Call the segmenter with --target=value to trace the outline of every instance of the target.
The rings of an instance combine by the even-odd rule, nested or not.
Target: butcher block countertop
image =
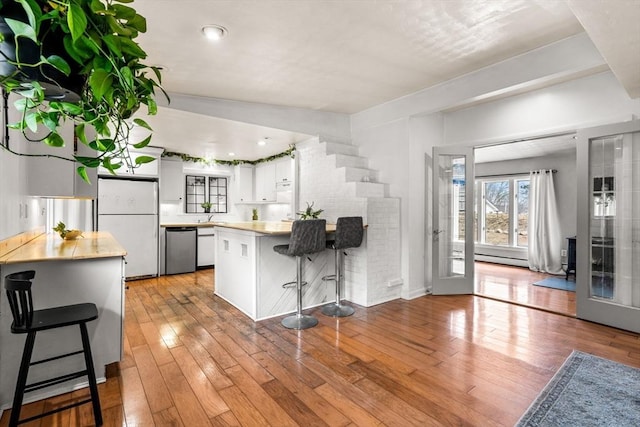
[[[75,240],[64,240],[56,233],[43,233],[13,250],[0,256],[0,264],[10,264],[45,261],[58,261],[88,259],[125,256],[127,252],[108,232],[83,232],[83,236]]]
[[[292,221],[247,221],[249,222],[215,223],[215,226],[225,228],[254,232],[267,235],[286,235],[291,234]],[[327,232],[335,232],[336,227],[335,224],[327,224],[326,229]]]

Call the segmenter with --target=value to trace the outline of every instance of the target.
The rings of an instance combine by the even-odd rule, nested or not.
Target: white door
[[[579,131],[577,148],[578,208],[576,250],[577,317],[635,332],[640,332],[640,120],[592,128]]]
[[[474,289],[474,241],[473,237],[474,163],[472,147],[433,147],[433,241],[432,262],[433,268],[432,291],[434,295],[453,294],[472,294]]]

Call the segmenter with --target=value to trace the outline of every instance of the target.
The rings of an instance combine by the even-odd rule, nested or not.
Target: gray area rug
[[[520,420],[517,427],[532,426],[640,426],[640,369],[635,368],[575,350],[568,358]]]

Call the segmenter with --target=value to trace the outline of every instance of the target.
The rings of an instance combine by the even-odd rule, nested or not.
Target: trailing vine
[[[254,160],[242,160],[240,159],[230,160],[208,159],[200,157],[196,157],[183,153],[167,151],[163,151],[162,157],[179,157],[182,161],[189,162],[202,163],[207,165],[211,165],[215,164],[233,166],[244,164],[256,165],[260,163],[269,162],[281,158],[288,157],[295,158],[295,145],[291,144],[287,150],[283,152],[267,157]]]

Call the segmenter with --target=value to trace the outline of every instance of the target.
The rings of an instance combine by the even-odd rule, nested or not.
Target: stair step
[[[364,157],[355,156],[342,154],[333,154],[330,156],[335,156],[335,162],[336,168],[344,167],[363,168],[368,168],[368,159]]]
[[[370,197],[384,197],[385,193],[385,185],[381,183],[369,182],[348,182],[347,185],[351,190],[351,194],[355,197],[367,198]]]
[[[358,147],[348,144],[336,142],[328,141],[324,141],[320,143],[325,146],[325,151],[327,155],[336,154],[342,154],[354,156],[358,156]]]
[[[364,182],[363,179],[364,177],[368,177],[370,182],[378,182],[378,172],[374,170],[363,168],[347,167],[343,167],[345,168],[340,168],[346,182]]]

